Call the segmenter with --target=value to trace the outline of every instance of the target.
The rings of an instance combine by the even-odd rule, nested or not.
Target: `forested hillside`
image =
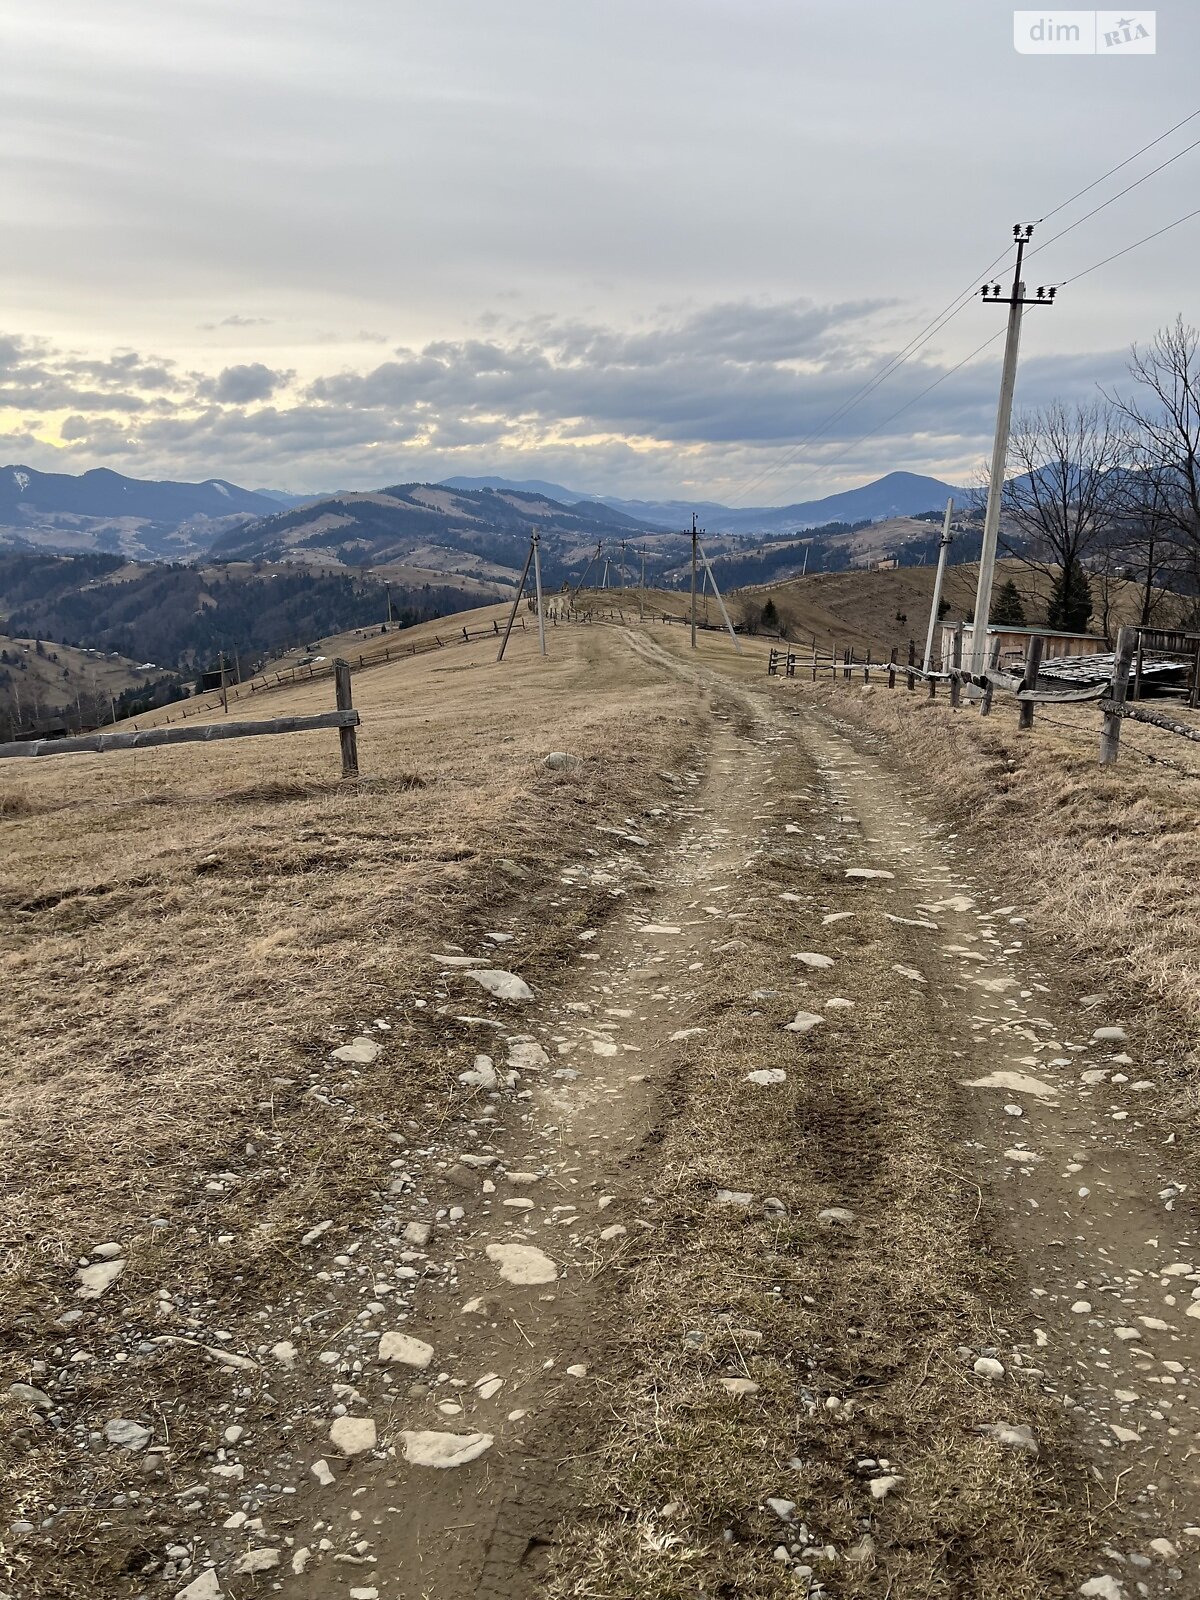
[[[14,555],[0,557],[0,617],[8,634],[101,649],[183,672],[211,662],[220,651],[252,664],[293,645],[387,618],[388,588],[375,578],[310,570],[298,565],[276,568],[237,563],[196,566],[127,563],[105,556],[58,557]],[[448,586],[391,589],[392,613],[400,626],[472,605],[473,597]]]

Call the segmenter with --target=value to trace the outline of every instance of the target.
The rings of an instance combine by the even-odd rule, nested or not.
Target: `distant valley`
[[[441,484],[397,484],[370,492],[344,491],[307,499],[272,490],[248,490],[218,478],[196,483],[138,481],[104,469],[74,476],[0,467],[0,633],[15,641],[0,681],[0,711],[11,723],[24,685],[21,711],[49,715],[102,711],[105,685],[80,693],[81,677],[92,683],[98,659],[116,664],[103,673],[108,691],[171,697],[222,655],[245,671],[308,641],[388,620],[400,627],[512,595],[536,527],[540,532],[543,583],[551,592],[566,585],[633,586],[641,580],[668,590],[690,582],[690,529],[693,510],[704,529],[704,549],[725,589],[895,559],[913,565],[936,551],[938,510],[950,489],[938,480],[899,473],[827,499],[747,512],[705,503],[600,500],[542,480],[454,480]],[[964,537],[955,557],[970,560],[978,545]],[[62,649],[61,662],[50,661],[37,642]]]

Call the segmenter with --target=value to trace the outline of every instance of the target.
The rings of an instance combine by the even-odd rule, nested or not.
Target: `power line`
[[[849,442],[840,454],[821,464],[825,466],[837,465],[857,446],[877,436],[896,418],[943,383],[999,339],[1006,330],[1001,327],[961,360],[895,410],[875,428]]]
[[[987,277],[1007,253],[1007,248],[973,278],[969,287],[956,296],[899,351],[889,358],[878,371],[829,415],[822,424],[805,435],[779,459],[767,465],[740,485],[729,499],[735,505],[745,494],[788,466],[811,444],[864,400],[911,358],[971,302],[979,281]],[[1056,215],[1200,115],[1196,110],[1052,209],[1042,220]],[[1200,140],[1196,140],[1128,185],[1122,190],[1029,252],[1030,257],[1062,237],[1198,146]],[[969,356],[942,376],[947,378],[973,357]],[[1100,266],[1126,252],[1120,251],[1095,266]],[[1080,278],[1095,267],[1075,275]],[[1139,244],[1158,236],[1153,233]],[[855,443],[874,436],[871,432]],[[937,387],[940,379],[928,388]],[[900,410],[907,409],[910,400]]]
[[[976,293],[979,280],[987,277],[1007,253],[1006,249],[972,279],[969,287],[956,296],[899,351],[889,358],[879,370],[827,417],[820,427],[813,430],[789,449],[785,456],[767,466],[742,484],[730,498],[734,503],[751,489],[788,465],[801,452],[856,406],[913,356],[970,303]]]
[[[1192,150],[1200,146],[1200,138],[1175,154],[1075,221],[1050,238],[1042,241],[1039,245],[1029,252],[1029,258],[1054,243],[1112,204]]]
[[[878,435],[897,417],[971,361],[997,340],[1004,330],[1000,329],[932,383],[895,410],[875,428],[853,440],[846,446],[841,455],[821,464],[823,466],[837,465],[852,449]],[[1200,215],[1200,206],[1161,228],[1065,279],[1059,284],[1069,284],[1170,231],[1185,222]]]
[[[1060,286],[1072,283],[1114,260],[1161,236],[1200,214],[1200,206],[1194,210],[1129,245],[1065,279],[1061,280]]]
[[[1164,140],[1200,115],[1200,108],[1155,138],[1128,157],[1061,203],[1043,216],[1040,221],[1045,222],[1115,174],[1150,149]]]

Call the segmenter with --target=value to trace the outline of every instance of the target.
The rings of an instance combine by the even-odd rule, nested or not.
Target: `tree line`
[[[1135,585],[1139,623],[1189,628],[1200,622],[1200,332],[1179,318],[1130,352],[1128,387],[1082,403],[1055,402],[1015,418],[1001,508],[1014,536],[1003,542],[1006,550],[1042,576],[1049,587],[1048,625],[1068,631],[1113,633],[1113,608],[1118,585]],[[997,605],[1011,613],[1014,597],[998,592]],[[993,621],[1014,620],[993,610]]]

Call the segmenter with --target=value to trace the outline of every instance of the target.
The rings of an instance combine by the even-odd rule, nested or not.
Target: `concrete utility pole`
[[[950,526],[953,510],[953,498],[947,501],[939,549],[939,554],[932,599],[930,617],[922,671],[928,674],[931,669],[935,633],[939,614],[945,568],[952,539]]]
[[[645,575],[645,548],[643,544],[641,548],[641,580],[639,592],[639,618],[644,619]]]
[[[708,558],[696,540],[696,544],[701,558],[704,564],[707,582],[711,584],[713,592],[716,597],[721,614],[737,653],[741,654],[740,645],[736,633],[727,611]]]
[[[973,676],[983,676],[988,663],[987,632],[997,548],[1004,474],[1007,456],[1023,309],[1028,304],[1050,305],[1055,301],[1055,286],[1038,288],[1036,299],[1027,299],[1021,273],[1025,247],[1032,235],[1033,224],[1017,224],[1012,231],[1016,246],[1016,259],[1010,295],[1004,298],[999,283],[983,286],[981,293],[985,303],[1009,305],[1009,315],[998,408],[973,623],[970,671]]]
[[[540,532],[536,527],[532,530],[531,539],[535,579],[535,586],[541,655],[545,656],[547,652],[544,620],[543,597],[540,562]]]
[[[691,539],[692,552],[691,557],[691,601],[690,605],[691,647],[694,651],[697,647],[697,616],[696,611],[697,589],[697,562],[698,540],[697,513],[693,512],[692,520]]]

